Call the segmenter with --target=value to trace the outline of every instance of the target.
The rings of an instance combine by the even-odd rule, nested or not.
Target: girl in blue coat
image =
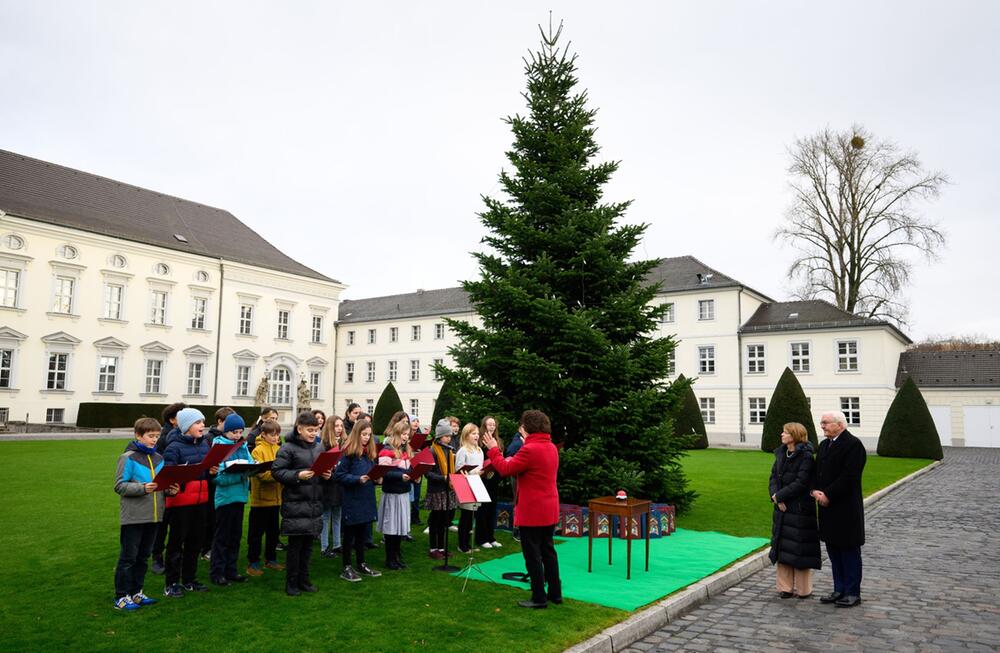
[[[343,487],[342,508],[342,558],[344,567],[340,578],[352,582],[360,581],[362,577],[358,572],[373,577],[382,575],[365,563],[365,540],[371,524],[377,519],[374,482],[367,475],[375,464],[377,455],[370,421],[360,419],[354,425],[343,449],[343,455],[336,468],[333,479]],[[351,565],[351,548],[355,549],[357,571]]]

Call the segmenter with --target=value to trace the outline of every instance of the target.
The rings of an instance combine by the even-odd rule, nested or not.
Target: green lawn
[[[683,465],[692,486],[700,495],[690,513],[679,517],[677,523],[680,527],[695,530],[713,530],[739,536],[751,536],[770,537],[773,507],[768,494],[768,480],[775,455],[758,451],[719,449],[691,450]],[[932,462],[920,459],[886,458],[869,455],[863,477],[863,493],[867,496]]]
[[[543,611],[522,610],[513,605],[527,593],[509,587],[476,582],[462,595],[460,579],[429,570],[433,562],[426,557],[426,537],[416,531],[417,542],[404,547],[404,557],[413,568],[351,585],[337,579],[341,563],[313,556],[313,579],[321,591],[292,599],[283,594],[283,574],[272,572],[246,583],[160,603],[130,615],[112,610],[113,573],[118,551],[118,497],[112,490],[115,459],[124,441],[0,442],[0,456],[5,470],[0,508],[0,650],[174,651],[280,650],[431,651],[437,652],[489,649],[496,651],[559,651],[629,616],[627,612],[574,601]],[[679,525],[688,529],[721,531],[737,535],[768,535],[770,520],[766,489],[771,457],[757,452],[710,450],[693,452],[684,465],[700,496],[691,514],[680,518]],[[870,458],[866,471],[866,492],[874,491],[928,462]],[[500,531],[501,552],[482,551],[481,558],[489,559],[519,551],[507,533]],[[162,599],[162,577],[147,575],[149,594]],[[199,579],[207,581],[206,562],[199,565]],[[381,548],[369,558],[381,568]]]

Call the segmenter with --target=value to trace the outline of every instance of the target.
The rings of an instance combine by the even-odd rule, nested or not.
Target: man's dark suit
[[[845,429],[834,441],[828,438],[820,443],[816,461],[815,489],[824,492],[829,500],[829,506],[819,508],[819,527],[820,539],[826,543],[832,569],[835,593],[850,597],[859,597],[862,572],[861,547],[865,542],[864,513],[861,479],[867,456],[863,443]]]

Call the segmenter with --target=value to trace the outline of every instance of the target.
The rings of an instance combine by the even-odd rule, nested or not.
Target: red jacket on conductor
[[[555,525],[559,520],[559,499],[556,481],[559,463],[558,451],[552,443],[550,433],[534,433],[527,436],[522,447],[515,455],[505,459],[498,447],[491,447],[487,453],[493,468],[503,476],[517,476],[517,502],[514,509],[514,525],[519,527],[544,526]]]

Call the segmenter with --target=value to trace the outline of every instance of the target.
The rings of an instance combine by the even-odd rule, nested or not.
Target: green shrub
[[[85,428],[121,428],[132,427],[137,419],[144,417],[152,417],[160,422],[163,409],[172,402],[162,403],[132,403],[80,402],[76,425]],[[254,424],[260,415],[260,408],[252,406],[231,406],[245,421],[249,425]],[[206,415],[206,424],[211,427],[214,413],[223,406],[201,405],[189,405]]]
[[[880,434],[877,446],[878,456],[895,457],[918,458],[938,460],[943,459],[943,451],[938,433],[926,403],[919,389],[910,377],[899,390],[886,415]]]
[[[688,440],[685,449],[703,449],[708,448],[707,432],[698,400],[693,389],[693,384],[682,373],[676,380],[673,385],[680,387],[686,386],[682,399],[678,406],[674,419],[674,433],[679,436],[687,436]]]
[[[796,422],[803,424],[807,430],[809,439],[814,448],[818,448],[818,441],[814,422],[807,398],[794,373],[786,367],[777,384],[766,409],[766,414],[761,437],[761,449],[766,452],[773,452],[781,443],[780,437],[785,423]]]
[[[387,427],[392,417],[395,413],[403,410],[402,402],[393,384],[389,382],[383,391],[376,404],[372,418],[372,428],[374,434],[382,434]]]

